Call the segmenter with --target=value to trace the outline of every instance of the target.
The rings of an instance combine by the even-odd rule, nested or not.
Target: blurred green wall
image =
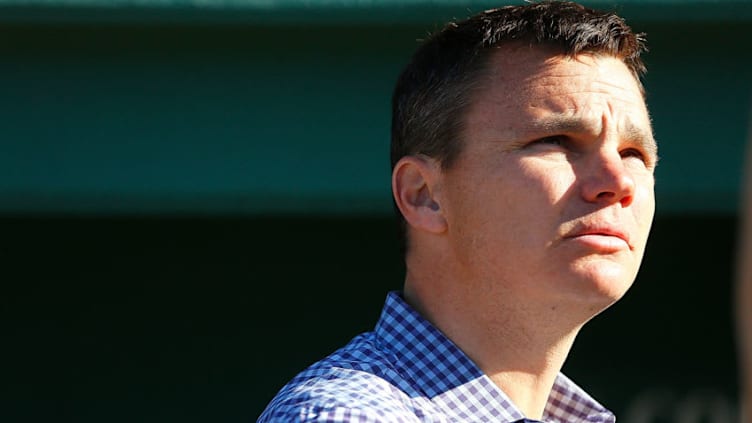
[[[391,216],[388,157],[390,92],[394,81],[419,39],[445,19],[496,4],[460,1],[313,2],[309,1],[222,2],[158,1],[4,1],[0,1],[0,225],[4,279],[0,306],[3,340],[0,421],[252,421],[286,378],[374,324],[386,291],[401,287],[402,267]],[[642,272],[629,296],[584,330],[565,369],[628,422],[727,421],[735,411],[736,382],[730,301],[737,200],[752,97],[752,2],[679,2],[627,1],[616,6],[649,40],[647,92],[662,159],[657,171],[658,214]]]
[[[253,214],[266,213],[390,213],[388,156],[389,102],[393,81],[419,39],[436,26],[437,15],[463,16],[470,5],[445,6],[423,18],[415,5],[407,17],[386,7],[372,7],[375,17],[364,19],[368,7],[337,8],[324,1],[306,18],[298,16],[293,2],[279,2],[279,8],[264,9],[267,20],[256,17],[256,9],[238,7],[234,20],[210,8],[202,21],[200,10],[159,8],[149,13],[149,8],[63,9],[55,20],[41,6],[34,9],[7,6],[5,20],[0,16],[0,77],[4,99],[0,104],[4,124],[0,128],[0,212],[100,214],[163,213]],[[749,34],[752,4],[719,2],[706,5],[707,21],[692,2],[685,6],[643,1],[620,5],[637,30],[648,32],[651,52],[646,58],[650,70],[645,82],[663,160],[657,172],[658,213],[681,213],[689,211],[735,212],[752,88],[752,38]],[[664,6],[651,15],[642,9]],[[338,19],[321,17],[327,10]]]

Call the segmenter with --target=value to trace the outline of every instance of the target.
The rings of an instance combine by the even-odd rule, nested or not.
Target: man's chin
[[[605,309],[623,297],[632,285],[636,274],[625,266],[614,262],[604,262],[602,263],[589,263],[588,265],[575,269],[574,279],[570,285],[574,295],[590,307],[601,310]]]

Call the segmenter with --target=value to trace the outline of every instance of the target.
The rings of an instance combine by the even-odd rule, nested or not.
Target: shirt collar
[[[512,422],[522,420],[524,416],[501,389],[496,386],[455,344],[404,301],[400,293],[391,291],[388,296],[375,330],[377,347],[393,356],[396,369],[409,380],[413,388],[420,390],[425,397],[438,406],[450,410],[461,418],[469,420]],[[566,421],[611,422],[615,420],[613,415],[564,375],[560,373],[555,382],[544,413],[544,420],[553,422]]]

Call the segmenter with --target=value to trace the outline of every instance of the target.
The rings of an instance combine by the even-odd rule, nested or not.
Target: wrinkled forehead
[[[569,55],[561,47],[556,45],[517,41],[503,43],[493,47],[482,66],[482,77],[479,86],[490,82],[509,81],[514,85],[518,85],[525,77],[538,72],[542,73],[555,67],[554,65],[562,61],[570,61],[579,62],[597,68],[613,68],[615,63],[623,71],[631,76],[630,86],[636,87],[644,101],[645,95],[643,87],[639,77],[626,63],[623,58],[615,56],[605,52],[591,51],[585,51],[575,55]],[[611,66],[602,66],[609,63]]]
[[[648,116],[642,87],[638,79],[621,59],[612,56],[584,53],[574,56],[567,56],[558,49],[539,45],[514,43],[497,47],[495,52],[490,58],[478,83],[473,98],[494,102],[497,107],[506,105],[511,108],[517,108],[525,104],[534,106],[542,102],[567,101],[571,96],[584,97],[590,96],[588,102],[608,101]]]

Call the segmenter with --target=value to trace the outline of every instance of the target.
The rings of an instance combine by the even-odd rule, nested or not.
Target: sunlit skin
[[[475,361],[529,418],[540,418],[550,389],[579,329],[588,320],[623,296],[635,279],[643,254],[654,212],[654,171],[658,157],[647,110],[637,81],[620,59],[582,54],[570,59],[551,49],[512,44],[501,47],[490,63],[490,70],[466,115],[461,152],[454,164],[445,169],[432,158],[420,156],[405,158],[394,167],[393,186],[396,200],[409,225],[410,248],[407,257],[406,298]]]
[[[522,294],[520,299],[542,301],[580,301],[599,310],[620,298],[634,281],[642,258],[654,212],[653,173],[657,158],[649,117],[637,84],[625,65],[617,59],[581,55],[575,60],[548,56],[543,51],[523,48],[528,60],[499,64],[467,115],[463,151],[458,160],[441,178],[442,206],[447,222],[447,235],[464,279],[486,284],[491,289],[502,288],[504,295]]]

